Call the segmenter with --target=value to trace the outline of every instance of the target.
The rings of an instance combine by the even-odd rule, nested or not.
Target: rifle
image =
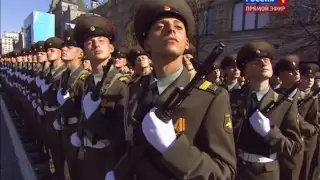
[[[113,63],[113,62],[110,58],[108,62],[104,67],[103,65],[103,75],[101,81],[98,82],[97,86],[96,86],[93,88],[91,97],[93,101],[97,101],[100,96],[100,92],[106,77],[107,77],[109,71]]]
[[[65,74],[64,75],[63,79],[61,83],[61,86],[62,90],[61,91],[62,95],[66,95],[67,94],[68,86],[68,80],[71,73],[71,70],[69,69],[67,69]]]
[[[211,53],[199,67],[197,72],[193,79],[189,82],[187,86],[182,90],[178,88],[174,90],[167,100],[165,102],[162,107],[156,110],[156,114],[158,118],[165,122],[167,122],[171,119],[172,113],[175,108],[179,107],[182,102],[187,98],[189,94],[201,80],[207,76],[212,71],[214,67],[212,65],[213,63],[224,50],[225,45],[222,43],[220,43],[216,46],[215,46]],[[141,157],[144,151],[150,147],[150,143],[143,143],[131,149],[133,150],[129,152],[128,151],[123,155],[115,167],[114,170],[117,174],[125,176],[130,170],[132,167],[132,162],[134,162]],[[125,130],[126,136],[127,138],[130,131],[131,126],[127,127],[125,124]],[[133,142],[133,137],[131,136],[128,141],[131,141],[129,146],[134,146],[132,140]],[[142,135],[140,132],[137,136]],[[141,138],[140,136],[136,138]]]
[[[299,101],[298,102],[298,107],[300,107],[305,103],[311,99],[313,98],[317,98],[316,97],[320,92],[320,88],[318,88],[318,89],[312,92],[312,95],[305,99],[303,99]]]
[[[293,92],[301,83],[301,81],[297,81],[294,85],[285,91],[285,92],[279,101],[274,102],[274,101],[268,104],[265,108],[261,110],[261,113],[265,115],[265,116],[269,116],[275,109],[277,109],[278,106],[281,105],[282,102],[289,97],[292,92],[293,94]]]
[[[43,79],[44,74],[44,70],[46,62],[43,62],[40,76],[40,79]]]
[[[213,65],[214,61],[221,55],[224,50],[225,45],[223,43],[219,43],[218,45],[214,47],[214,48],[210,54],[203,63],[199,67],[197,72],[193,79],[183,89],[177,88],[172,92],[168,98],[160,108],[156,110],[155,115],[156,113],[157,117],[166,123],[167,123],[171,120],[173,110],[179,107],[184,100],[188,97],[191,91],[195,88],[197,84],[211,73],[214,68]]]
[[[50,67],[48,75],[46,77],[45,84],[49,84],[52,80],[52,71],[54,62],[52,61],[50,61]]]
[[[82,144],[80,148],[77,148],[76,146],[76,155],[75,157],[80,160],[82,160],[84,155],[84,138],[86,134],[88,136],[91,141],[91,142],[94,146],[97,142],[98,141],[94,138],[94,134],[89,131],[87,131],[81,126],[83,126],[84,116],[84,110],[82,106],[80,118],[79,122],[80,126],[77,132],[78,135],[80,140],[82,141]],[[110,59],[107,64],[103,66],[103,74],[102,79],[98,82],[97,86],[93,87],[94,88],[88,88],[90,92],[90,89],[92,90],[91,98],[93,101],[97,101],[99,98],[101,94],[101,89],[106,78],[111,67],[113,63],[114,62]]]

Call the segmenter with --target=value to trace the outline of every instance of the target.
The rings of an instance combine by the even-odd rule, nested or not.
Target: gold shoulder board
[[[211,82],[206,80],[205,80],[200,84],[199,89],[206,91],[208,91],[215,92],[218,88],[218,86]]]

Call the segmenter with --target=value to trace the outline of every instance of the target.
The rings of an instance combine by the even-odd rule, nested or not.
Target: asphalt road
[[[0,119],[1,123],[0,124],[1,148],[0,156],[1,158],[1,164],[0,179],[3,180],[24,180],[21,174],[18,162],[10,137],[9,132],[7,127],[3,116],[0,110]]]

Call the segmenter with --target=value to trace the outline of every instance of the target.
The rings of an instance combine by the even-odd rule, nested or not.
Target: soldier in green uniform
[[[233,54],[226,56],[221,62],[220,66],[225,76],[223,85],[229,92],[236,89],[240,89],[241,87],[241,86],[238,81],[241,72],[239,70],[236,66],[236,61],[237,55],[238,54],[234,53]]]
[[[301,137],[297,121],[298,112],[296,100],[291,98],[285,98],[284,101],[280,101],[279,94],[273,91],[269,85],[269,79],[273,74],[271,62],[274,58],[275,51],[272,45],[265,41],[252,41],[241,48],[238,54],[236,63],[237,67],[244,75],[249,82],[240,89],[232,91],[230,95],[231,106],[233,115],[234,134],[236,140],[238,160],[238,179],[243,180],[279,180],[280,175],[279,162],[282,158],[289,160],[299,152],[302,146]],[[274,104],[272,109],[267,108],[272,104]]]
[[[72,29],[65,30],[64,38],[64,42],[62,48],[62,60],[66,63],[67,70],[63,72],[60,82],[60,87],[57,93],[57,100],[60,105],[59,114],[58,118],[53,122],[53,125],[57,131],[61,134],[61,138],[63,150],[66,158],[65,173],[68,169],[68,175],[66,172],[64,176],[70,175],[72,180],[82,180],[82,171],[81,169],[82,163],[76,160],[74,149],[70,141],[70,137],[77,129],[77,125],[79,121],[81,114],[81,105],[82,97],[84,93],[84,86],[86,77],[89,75],[89,72],[83,68],[82,61],[84,54],[80,44],[76,43],[74,39],[74,33]]]
[[[128,60],[129,64],[133,67],[134,70],[133,79],[140,76],[141,74],[142,76],[149,75],[152,71],[152,60],[150,59],[150,55],[142,49],[140,48],[132,48],[128,54]]]
[[[78,148],[77,158],[83,159],[82,179],[88,180],[91,179],[103,180],[107,172],[117,161],[124,150],[123,143],[123,131],[122,116],[117,118],[118,112],[123,110],[117,106],[123,98],[121,95],[126,88],[126,84],[130,81],[130,78],[121,72],[121,68],[126,62],[124,51],[116,51],[115,56],[113,57],[111,55],[114,51],[113,43],[116,35],[112,22],[104,18],[95,16],[86,16],[78,20],[74,30],[77,43],[82,45],[87,58],[90,59],[92,67],[92,74],[87,78],[85,83],[86,87],[86,93],[83,99],[82,105],[83,113],[83,121],[79,123],[79,130],[71,136],[71,142],[74,147]],[[114,58],[118,58],[119,62],[114,63]],[[111,69],[106,69],[108,67]]]
[[[44,127],[46,139],[46,145],[50,148],[50,152],[54,166],[54,175],[60,180],[65,180],[64,173],[64,156],[63,151],[61,147],[61,140],[56,130],[53,125],[54,119],[55,121],[57,114],[58,116],[59,104],[56,98],[57,92],[59,87],[62,74],[66,69],[65,65],[61,58],[61,50],[63,43],[62,39],[55,37],[53,37],[46,40],[44,44],[45,49],[47,53],[48,60],[50,63],[51,69],[45,79],[45,82],[41,86],[42,97],[44,110],[45,114],[44,123]]]
[[[128,73],[127,72],[127,64],[128,66],[127,58],[128,52],[127,48],[123,47],[119,47],[115,48],[113,53],[112,54],[113,60],[113,64],[114,68],[118,69],[118,71],[124,74]]]
[[[183,88],[190,82],[191,76],[183,64],[183,52],[190,47],[190,38],[194,36],[195,24],[194,19],[190,6],[183,0],[155,0],[142,3],[136,14],[134,23],[135,33],[140,44],[146,51],[150,53],[153,64],[153,73],[137,78],[129,87],[125,104],[125,119],[124,119],[126,138],[129,146],[127,152],[113,171],[107,172],[106,179],[137,179],[141,180],[192,179],[221,179],[230,180],[236,177],[236,158],[231,119],[231,112],[228,92],[212,83],[204,80],[196,86],[178,108],[173,111],[172,119],[167,123],[158,118],[155,112],[176,88]]]
[[[319,131],[318,108],[319,110],[318,94],[314,94],[312,90],[315,80],[315,73],[319,71],[319,67],[316,63],[304,62],[300,62],[299,68],[301,79],[301,83],[299,87],[301,92],[298,101],[299,114],[303,117],[303,121],[300,124],[300,129],[301,133],[304,138],[304,144],[303,161],[299,180],[305,180],[312,179],[313,175],[310,170],[313,155],[317,146],[317,136],[319,135]]]
[[[284,94],[290,89],[294,86],[296,87],[289,95],[290,98],[299,99],[301,94],[301,92],[296,84],[300,79],[299,65],[300,61],[298,55],[288,55],[281,59],[275,65],[274,71],[282,82],[281,86],[274,90],[280,94]],[[281,164],[280,169],[281,169],[280,174],[280,179],[289,180],[298,180],[301,169],[303,158],[303,150],[304,148],[303,145],[301,150],[298,154],[293,157],[293,162],[285,161]],[[301,118],[299,114],[299,121],[298,121],[302,137],[304,135],[301,127],[307,131],[311,128],[308,123],[304,122],[302,116]]]

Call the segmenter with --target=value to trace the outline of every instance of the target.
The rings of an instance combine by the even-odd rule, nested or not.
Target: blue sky
[[[49,6],[52,0],[0,0],[1,6],[1,11],[0,9],[1,14],[0,18],[1,22],[1,34],[5,31],[20,31],[22,26],[23,26],[24,19],[34,10],[43,12],[47,12],[49,10]],[[89,5],[90,0],[85,0]]]

